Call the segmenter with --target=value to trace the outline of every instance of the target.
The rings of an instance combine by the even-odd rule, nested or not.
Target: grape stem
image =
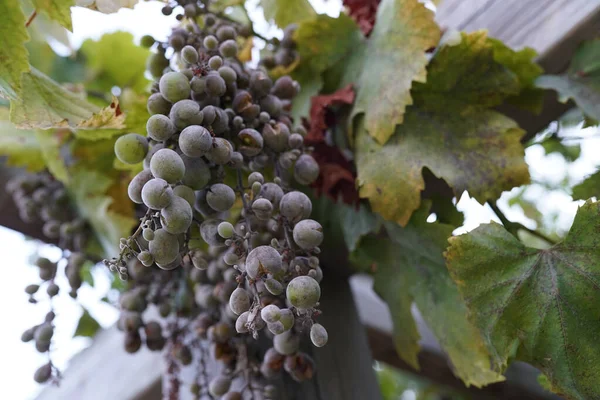
[[[29,17],[25,24],[25,26],[26,28],[30,26],[30,25],[36,17],[37,15],[37,10],[34,9],[34,10],[30,16]]]
[[[496,203],[492,201],[488,201],[488,204],[490,207],[498,217],[508,232],[512,234],[518,238],[518,231],[522,230],[526,231],[536,237],[543,240],[551,245],[555,245],[557,242],[549,237],[540,232],[527,227],[522,224],[517,222],[513,222],[509,221],[502,211],[499,208]]]

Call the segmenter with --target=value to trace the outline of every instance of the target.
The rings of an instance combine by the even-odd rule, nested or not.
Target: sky
[[[49,308],[49,304],[41,303],[34,305],[28,303],[24,288],[27,284],[39,282],[36,270],[30,263],[37,253],[55,260],[60,254],[56,248],[25,239],[22,234],[0,227],[0,246],[6,271],[0,282],[0,309],[3,324],[0,328],[0,376],[2,380],[0,387],[0,399],[25,400],[33,398],[41,388],[32,379],[34,370],[46,361],[46,356],[38,354],[31,343],[24,344],[20,340],[21,333],[26,329],[41,322]],[[133,33],[136,40],[149,33],[158,39],[164,40],[176,22],[174,16],[166,17],[160,13],[161,2],[141,2],[132,10],[124,9],[115,14],[107,15],[77,7],[72,9],[74,31],[69,38],[72,47],[77,49],[86,38],[98,39],[103,33],[124,30]],[[541,146],[531,146],[526,151],[526,158],[532,177],[539,181],[557,184],[566,178],[571,183],[576,183],[595,171],[600,162],[600,131],[594,128],[582,130],[578,127],[562,131],[564,135],[591,137],[582,141],[582,156],[569,166],[562,156],[555,154],[546,156]],[[55,300],[56,322],[55,346],[52,352],[53,361],[64,370],[72,356],[90,344],[90,339],[72,337],[82,310],[80,306],[68,296],[66,289]],[[93,289],[85,284],[80,291],[79,300],[105,328],[116,322],[118,311],[100,300],[109,288],[109,279],[100,266],[93,272],[96,284]],[[557,225],[564,233],[568,230],[580,202],[573,202],[568,193],[546,192],[540,187],[531,187],[526,196],[535,200],[543,214],[561,213]],[[491,220],[499,221],[489,207],[480,205],[465,193],[458,203],[457,208],[465,213],[465,223],[454,234],[467,232]],[[268,25],[257,8],[258,0],[249,0],[249,10],[257,31],[268,36],[280,36],[280,31]],[[498,204],[510,219],[534,228],[535,224],[526,218],[518,207],[508,208],[508,201],[517,191],[503,193]],[[310,0],[318,12],[336,16],[341,8],[341,0]],[[54,43],[54,49],[64,54],[66,48]]]

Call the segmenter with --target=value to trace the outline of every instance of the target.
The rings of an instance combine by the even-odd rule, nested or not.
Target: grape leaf
[[[435,22],[433,13],[417,0],[382,0],[378,10],[376,24],[369,39],[356,43],[348,59],[343,61],[345,69],[342,87],[348,83],[354,83],[357,91],[357,96],[352,116],[365,112],[365,126],[368,133],[380,144],[384,144],[394,133],[395,127],[403,122],[406,107],[412,103],[410,92],[413,81],[425,82],[427,59],[425,51],[436,46],[440,38],[440,30]]]
[[[574,200],[587,200],[593,197],[600,197],[600,172],[597,172],[587,177],[584,181],[574,187],[572,196]]]
[[[72,27],[71,12],[70,8],[75,5],[75,0],[32,0],[34,8],[38,11],[44,11],[51,19],[55,20],[70,31],[72,31]]]
[[[117,101],[102,109],[88,102],[79,95],[67,90],[51,79],[34,68],[22,75],[22,97],[11,102],[10,120],[18,127],[26,129],[39,128],[43,129],[69,127],[80,129],[109,128],[123,128],[124,115],[119,110]]]
[[[83,308],[83,312],[80,318],[73,337],[93,337],[101,328],[100,324],[92,317],[88,310],[82,307]]]
[[[8,166],[23,167],[32,172],[36,172],[44,169],[45,163],[40,145],[36,139],[35,133],[31,131],[17,129],[13,124],[8,121],[8,116],[9,110],[1,106],[0,111],[0,156],[8,156],[6,162]]]
[[[566,103],[571,97],[580,109],[584,112],[586,116],[596,121],[600,120],[600,61],[600,39],[596,39],[584,43],[576,52],[566,73],[559,75],[542,75],[536,81],[536,85],[542,88],[555,90],[558,94],[559,100]]]
[[[75,0],[76,5],[89,8],[106,14],[116,13],[119,9],[124,8],[133,8],[140,0],[81,0]]]
[[[466,190],[481,203],[496,198],[504,191],[528,182],[529,176],[520,139],[524,133],[514,121],[488,108],[502,103],[505,98],[519,92],[519,84],[515,74],[494,61],[493,50],[484,33],[477,32],[465,35],[459,45],[442,47],[428,67],[428,80],[426,84],[416,83],[413,92],[415,104],[407,109],[403,124],[398,126],[390,140],[383,147],[369,135],[360,117],[356,119],[355,157],[358,173],[357,181],[360,197],[369,199],[373,210],[385,218],[404,226],[421,203],[420,194],[425,186],[421,170],[426,167],[436,176],[443,179],[452,187],[457,198]]]
[[[150,53],[148,49],[135,45],[132,34],[119,31],[105,34],[96,41],[89,39],[83,42],[80,50],[85,56],[87,60],[87,66],[91,75],[90,86],[100,90],[109,91],[114,86],[118,86],[123,89],[130,86],[135,92],[144,92],[150,81],[145,77],[146,61]],[[115,54],[120,55],[115,58]]]
[[[69,173],[62,154],[62,147],[70,134],[69,130],[61,129],[55,130],[37,130],[35,133],[35,137],[41,149],[44,162],[50,173],[58,180],[65,184],[69,184]]]
[[[466,302],[472,320],[481,331],[492,354],[494,369],[503,371],[512,358],[530,363],[548,376],[554,391],[570,399],[586,399],[597,398],[600,391],[600,348],[597,344],[597,333],[600,329],[600,257],[598,251],[598,232],[600,228],[600,203],[588,201],[578,211],[570,231],[563,242],[545,250],[527,248],[499,224],[485,224],[467,234],[452,238],[446,254],[447,266]]]
[[[260,4],[262,8],[266,20],[277,24],[280,28],[284,28],[293,23],[297,23],[315,16],[316,12],[311,5],[308,0],[260,0]]]
[[[577,160],[581,154],[581,145],[577,143],[569,145],[562,142],[560,138],[554,135],[540,143],[544,149],[546,154],[558,153],[562,155],[567,161],[572,162]]]
[[[376,272],[374,288],[388,305],[392,314],[394,326],[394,339],[398,353],[405,361],[418,369],[417,353],[419,349],[418,342],[419,336],[410,311],[413,301],[428,325],[449,357],[455,370],[455,374],[467,384],[479,387],[490,383],[505,380],[502,376],[490,369],[490,357],[483,340],[476,327],[468,321],[466,307],[447,271],[442,253],[453,230],[452,226],[437,223],[429,224],[424,222],[430,205],[426,204],[414,215],[406,229],[388,221],[384,223],[389,237],[370,237],[363,239],[357,250],[361,252],[363,263],[370,258]]]
[[[3,0],[0,4],[0,15],[2,15],[2,22],[0,26],[0,96],[9,99],[17,99],[21,90],[21,74],[29,70],[28,57],[28,53],[24,45],[29,39],[29,35],[25,26],[25,17],[21,8],[18,0]]]

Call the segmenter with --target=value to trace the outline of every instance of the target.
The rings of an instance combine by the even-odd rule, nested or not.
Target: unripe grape
[[[238,50],[237,43],[233,40],[229,39],[221,43],[219,47],[219,52],[223,57],[227,58],[231,58],[236,56],[238,52]]]
[[[275,335],[277,335],[281,334],[285,332],[285,329],[282,322],[278,321],[276,321],[271,323],[267,323],[267,327],[269,331]]]
[[[223,245],[225,240],[218,234],[218,226],[221,221],[214,219],[206,219],[200,226],[200,232],[203,239],[208,245],[218,247]]]
[[[149,137],[157,141],[163,141],[167,140],[176,132],[176,128],[172,121],[166,116],[161,114],[155,114],[150,117],[147,122],[146,126],[147,132]]]
[[[148,59],[146,66],[148,70],[154,78],[159,78],[162,74],[165,69],[169,66],[169,61],[165,58],[164,54],[158,53],[152,53]]]
[[[197,125],[191,125],[182,130],[178,140],[181,151],[188,157],[200,157],[212,149],[213,138],[209,131],[204,127]]]
[[[141,195],[144,185],[153,178],[151,171],[149,169],[145,169],[138,173],[131,181],[128,186],[128,196],[134,203],[141,204],[143,203],[142,195]]]
[[[248,184],[252,186],[255,182],[264,183],[264,178],[262,174],[258,172],[253,172],[249,175],[248,180]]]
[[[214,96],[219,97],[226,93],[226,84],[224,79],[220,75],[216,74],[211,74],[206,77],[205,84],[206,84],[205,91],[209,96]]]
[[[280,201],[280,214],[293,223],[296,223],[301,220],[308,218],[312,211],[312,204],[309,198],[304,193],[297,191],[293,191],[285,194]]]
[[[149,250],[156,263],[166,265],[176,260],[179,253],[179,242],[176,236],[163,229],[159,229],[155,231],[155,237],[149,244]]]
[[[224,221],[219,224],[217,229],[220,236],[226,239],[227,239],[232,237],[234,233],[234,228],[232,224],[226,221]]]
[[[152,255],[149,251],[145,250],[139,253],[137,257],[140,262],[146,267],[151,265],[154,263],[154,259]]]
[[[35,284],[30,284],[25,287],[25,292],[30,295],[32,295],[36,293],[39,289],[39,285]]]
[[[307,154],[302,154],[298,159],[294,167],[294,177],[299,184],[308,185],[312,183],[318,178],[320,169],[318,164],[313,157]]]
[[[282,199],[284,194],[280,186],[274,183],[265,183],[261,188],[259,196],[266,199],[270,201],[273,206],[274,210],[277,210]]]
[[[264,221],[268,220],[271,216],[273,211],[273,207],[272,203],[268,200],[264,198],[259,198],[253,202],[251,207],[253,211],[257,218]]]
[[[274,336],[273,341],[273,346],[275,350],[279,353],[283,355],[290,355],[295,353],[299,350],[300,340],[298,336],[294,335],[288,331],[278,335]]]
[[[183,185],[179,185],[174,188],[173,189],[173,193],[177,196],[178,196],[187,201],[191,208],[192,207],[193,207],[196,198],[195,196],[195,192],[190,187]]]
[[[173,196],[171,203],[166,207],[161,210],[160,220],[163,227],[166,231],[174,235],[186,232],[190,226],[192,221],[192,209],[189,203],[184,199],[178,196]]]
[[[216,37],[212,35],[209,35],[204,38],[203,43],[206,48],[210,50],[213,50],[217,48],[219,43]]]
[[[214,56],[210,58],[208,63],[210,68],[214,70],[218,70],[223,64],[223,59],[219,56]]]
[[[140,44],[142,47],[149,48],[155,43],[155,39],[150,35],[144,35],[140,40]]]
[[[48,296],[53,297],[59,294],[60,289],[58,285],[54,283],[50,283],[46,289]]]
[[[294,325],[295,319],[293,312],[289,309],[287,308],[283,308],[285,309],[280,309],[280,320],[279,320],[283,325],[285,331],[287,331],[291,329]]]
[[[246,325],[248,321],[248,318],[250,313],[251,312],[248,311],[241,313],[236,320],[235,324],[236,332],[240,333],[244,333],[248,332],[248,329]]]
[[[185,166],[183,160],[174,150],[164,148],[158,151],[153,155],[150,161],[150,170],[155,177],[163,179],[169,183],[174,183],[182,179],[185,173]]]
[[[160,92],[165,99],[172,103],[175,103],[181,100],[189,98],[191,89],[188,78],[183,74],[179,72],[168,72],[161,77],[159,83],[159,88]]]
[[[253,249],[248,255],[246,261],[246,271],[251,278],[254,279],[268,273],[275,275],[280,274],[283,270],[282,258],[278,251],[272,247],[268,246],[260,246]]]
[[[218,28],[216,32],[216,36],[218,40],[222,42],[231,39],[235,39],[237,35],[235,29],[231,26],[227,25],[223,25]]]
[[[171,109],[169,115],[170,119],[179,130],[182,130],[191,125],[200,125],[203,120],[203,114],[198,103],[192,100],[185,99],[175,103]]]
[[[194,47],[189,45],[185,45],[181,51],[181,55],[184,61],[189,64],[194,64],[198,62],[198,53]]]
[[[265,287],[269,292],[270,293],[276,296],[281,294],[283,291],[283,285],[278,281],[274,279],[270,278],[265,281]]]
[[[147,109],[150,115],[160,114],[164,115],[168,115],[172,106],[172,104],[165,99],[160,93],[154,93],[148,98],[147,105]]]
[[[118,138],[114,146],[115,156],[122,162],[128,164],[136,164],[143,161],[148,151],[148,142],[146,138],[140,135],[133,133],[129,133]]]
[[[54,333],[54,329],[53,326],[48,323],[44,323],[37,328],[34,335],[36,341],[47,342],[49,342],[52,338]]]
[[[315,323],[311,328],[310,333],[310,337],[313,344],[317,347],[323,347],[327,342],[328,338],[328,334],[325,328],[321,324]]]
[[[242,288],[236,288],[231,295],[229,301],[229,305],[232,311],[237,315],[239,315],[244,312],[249,310],[251,303],[250,296],[246,290]]]
[[[227,185],[218,183],[211,186],[208,190],[206,197],[206,199],[210,207],[217,211],[222,212],[229,210],[235,202],[235,192]]]
[[[23,342],[29,342],[33,340],[34,339],[35,327],[26,330],[22,333],[21,340]]]
[[[194,267],[200,270],[205,270],[208,268],[208,264],[206,260],[203,257],[201,252],[196,250],[191,253],[191,260]]]
[[[231,159],[233,151],[233,147],[229,141],[223,138],[215,138],[214,141],[213,146],[209,153],[206,155],[208,159],[218,165],[223,165],[228,163]]]
[[[191,90],[195,93],[203,93],[205,92],[206,84],[206,78],[203,76],[194,76],[190,82]]]
[[[40,384],[45,383],[51,378],[52,374],[52,367],[50,363],[43,365],[36,370],[34,374],[34,380],[38,383]]]
[[[267,324],[272,323],[279,321],[280,317],[281,317],[280,310],[276,305],[271,304],[266,306],[261,310],[261,317]]]
[[[267,146],[277,152],[282,152],[286,150],[288,146],[289,139],[290,133],[288,127],[284,124],[278,123],[273,126],[269,124],[265,124],[263,128],[262,133],[264,140]]]
[[[301,309],[308,309],[316,306],[320,298],[321,292],[320,287],[318,282],[312,278],[307,276],[299,276],[290,281],[286,290],[286,295],[291,304],[295,307]]]
[[[132,332],[128,332],[125,337],[124,347],[125,347],[126,352],[131,353],[129,354],[136,353],[141,347],[141,343],[142,345],[140,334],[136,331]]]
[[[242,130],[238,133],[238,137],[241,143],[239,150],[243,155],[250,157],[256,156],[262,151],[263,147],[263,138],[258,131],[248,128]]]
[[[237,81],[237,75],[235,71],[235,70],[228,66],[223,66],[218,69],[219,74],[224,80],[227,84],[231,84]]]
[[[213,396],[218,397],[223,396],[229,389],[231,385],[231,379],[227,377],[223,376],[217,376],[210,381],[208,388],[209,393]]]
[[[294,242],[303,249],[307,250],[312,249],[318,246],[322,243],[324,237],[323,232],[322,226],[317,222],[311,219],[307,219],[299,222],[294,226],[293,233]]]
[[[201,190],[207,185],[211,177],[210,170],[204,161],[200,158],[192,158],[182,155],[181,157],[184,163],[185,171],[182,183],[194,190]]]
[[[164,180],[159,178],[155,178],[148,181],[142,188],[141,195],[143,202],[147,207],[155,210],[159,210],[169,205],[173,198],[173,192],[169,184]]]

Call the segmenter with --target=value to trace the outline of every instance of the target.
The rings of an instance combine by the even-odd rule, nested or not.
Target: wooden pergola
[[[285,399],[361,400],[380,399],[378,384],[372,371],[372,360],[382,361],[400,369],[428,378],[437,383],[448,386],[475,399],[552,399],[557,397],[543,390],[536,382],[537,370],[525,364],[515,362],[506,373],[507,380],[481,389],[466,386],[453,375],[452,367],[431,333],[414,310],[422,338],[419,360],[422,370],[416,371],[397,357],[391,337],[392,323],[387,307],[372,291],[369,277],[357,276],[350,279],[325,280],[322,299],[323,319],[332,340],[323,348],[311,351],[319,369],[315,380],[285,391]],[[581,42],[600,35],[600,0],[443,0],[437,11],[436,18],[442,27],[466,31],[488,29],[490,36],[500,39],[513,48],[532,47],[539,53],[538,61],[547,73],[556,74],[565,71],[574,51]],[[40,394],[38,400],[106,400],[152,400],[161,398],[162,355],[143,349],[134,356],[124,353],[121,332],[111,328],[98,334],[91,346],[72,360],[60,387],[49,387]],[[532,137],[573,106],[557,102],[555,93],[547,92],[545,98],[544,112],[538,116],[504,106],[503,112],[517,121],[527,132],[525,139]],[[45,241],[39,226],[27,225],[20,221],[14,205],[5,193],[0,198],[0,224]],[[0,167],[0,184],[4,184],[10,176],[20,172]],[[182,398],[188,398],[183,389]]]

